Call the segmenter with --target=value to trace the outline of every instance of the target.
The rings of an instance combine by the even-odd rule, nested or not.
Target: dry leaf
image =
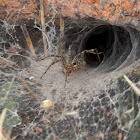
[[[117,137],[118,137],[118,140],[121,140],[122,138],[122,133],[119,133]]]
[[[24,116],[23,123],[26,124],[29,122],[29,116],[25,117]]]
[[[42,128],[41,127],[37,127],[35,133],[37,134],[35,135],[39,135],[42,131]]]
[[[112,136],[117,136],[118,132],[117,131],[113,131],[108,134]]]
[[[132,69],[131,72],[135,72],[140,71],[140,68],[136,69]]]
[[[1,63],[2,66],[4,66],[8,63],[4,60],[2,60]]]

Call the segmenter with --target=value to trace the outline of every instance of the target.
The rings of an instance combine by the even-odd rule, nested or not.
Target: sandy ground
[[[47,68],[54,60],[49,58],[39,61],[37,61],[31,58],[27,57],[31,65],[19,71],[13,71],[11,75],[13,75],[17,78],[22,77],[29,86],[31,90],[35,93],[39,101],[36,101],[33,96],[30,95],[28,90],[24,86],[23,84],[17,82],[17,86],[15,88],[16,92],[12,96],[17,97],[22,95],[26,96],[22,104],[23,106],[21,109],[19,105],[21,104],[19,101],[15,104],[18,104],[17,111],[23,122],[19,125],[16,125],[13,130],[13,135],[20,135],[19,140],[21,140],[25,137],[33,139],[33,138],[41,140],[45,137],[48,138],[47,133],[43,131],[44,129],[44,120],[48,127],[49,126],[48,130],[55,129],[53,132],[50,132],[49,135],[57,135],[62,138],[66,136],[68,138],[75,139],[74,137],[82,134],[88,136],[90,135],[84,131],[80,133],[80,129],[84,129],[82,125],[87,120],[87,127],[91,130],[90,134],[93,134],[94,130],[97,131],[97,135],[101,134],[100,127],[105,129],[108,128],[110,132],[114,131],[112,128],[115,124],[117,114],[114,110],[114,108],[110,109],[113,104],[118,102],[118,95],[113,91],[112,101],[108,100],[108,96],[112,96],[110,91],[110,95],[104,95],[106,91],[107,94],[109,90],[113,89],[115,90],[116,88],[118,77],[124,75],[122,74],[131,73],[132,69],[136,68],[140,68],[140,59],[131,65],[118,71],[115,71],[107,73],[100,73],[95,70],[98,70],[87,65],[86,66],[87,73],[82,69],[78,71],[73,72],[69,75],[67,80],[66,87],[64,87],[65,81],[65,75],[62,71],[63,67],[60,62],[52,66],[43,77],[41,80],[40,78]],[[54,107],[51,111],[45,110],[41,107],[42,101],[47,99],[53,101]],[[125,102],[125,93],[129,90],[125,89],[121,94],[123,98],[122,101]],[[71,125],[74,121],[74,129],[78,128],[79,133],[74,132]],[[42,131],[40,136],[37,130],[40,128]],[[118,124],[116,130],[117,131],[122,127]],[[127,100],[126,108],[130,110]],[[111,125],[106,121],[114,121]],[[106,123],[104,127],[98,121],[102,124]],[[95,124],[95,120],[97,120],[97,124]],[[107,133],[107,138],[110,136]],[[137,99],[136,100],[136,104],[138,104]],[[96,119],[96,112],[98,117]],[[121,133],[124,132],[122,128]],[[129,86],[126,87],[130,90]],[[95,119],[93,124],[93,119]],[[107,130],[105,133],[109,132]],[[94,128],[96,125],[96,129]],[[32,132],[35,131],[35,133]]]
[[[58,102],[61,98],[63,94],[65,94],[70,97],[68,98],[73,98],[74,94],[78,94],[77,102],[79,100],[85,100],[85,98],[90,98],[90,96],[94,96],[94,94],[98,95],[98,92],[99,94],[101,90],[108,90],[108,89],[111,84],[111,88],[115,88],[116,79],[120,76],[126,73],[131,72],[131,70],[140,66],[140,60],[137,61],[133,64],[121,70],[107,73],[97,73],[96,68],[92,68],[87,65],[86,67],[87,73],[82,69],[78,71],[74,72],[71,73],[67,80],[66,87],[64,87],[65,83],[65,75],[62,71],[63,67],[61,62],[58,63],[52,66],[43,77],[41,80],[40,78],[46,69],[53,60],[51,59],[46,59],[37,62],[33,61],[32,62],[31,68],[28,68],[29,73],[25,73],[27,74],[26,76],[35,78],[37,81],[43,85],[43,88],[41,88],[42,99],[49,99],[55,101],[53,102]],[[84,95],[80,95],[80,90],[81,92],[85,91],[87,93]]]

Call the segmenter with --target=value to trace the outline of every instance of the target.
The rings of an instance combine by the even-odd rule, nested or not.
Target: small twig
[[[42,0],[40,0],[40,6],[41,20],[42,32],[43,40],[44,48],[45,58],[47,55],[47,42],[45,34],[46,28],[45,29],[45,24],[44,11],[44,1]]]
[[[18,79],[21,81],[24,86],[33,97],[38,101],[40,101],[33,91],[31,89],[22,78]]]
[[[140,89],[137,88],[139,87],[136,87],[134,83],[125,75],[123,75],[123,76],[128,83],[133,89],[138,96],[140,96]]]
[[[36,56],[33,44],[32,43],[30,36],[25,25],[21,25],[21,28],[26,40],[28,46],[30,50],[34,57],[36,57]]]
[[[64,37],[64,21],[62,17],[62,13],[60,9],[60,35],[63,39]]]
[[[131,72],[135,72],[140,71],[140,68],[136,69],[132,69]]]
[[[11,130],[9,131],[8,132],[6,136],[5,140],[12,140],[10,138],[12,131]]]
[[[59,41],[57,45],[57,49],[56,47],[57,51],[56,49],[56,54],[61,55],[65,52],[65,50],[64,41],[65,43],[64,39],[65,41],[64,37],[65,39],[64,34],[64,20],[62,16],[61,9],[60,10],[60,16],[59,14],[60,22],[60,37]]]
[[[6,115],[7,109],[5,108],[2,112],[2,114],[0,116],[0,140],[4,140],[5,139],[3,133],[2,134],[2,129],[4,121]]]

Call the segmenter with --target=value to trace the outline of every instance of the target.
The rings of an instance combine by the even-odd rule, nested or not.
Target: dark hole
[[[93,49],[97,50],[99,54],[98,55],[96,54],[86,53],[85,55],[85,59],[86,63],[95,68],[97,67],[102,69],[101,70],[107,71],[111,71],[115,69],[124,62],[130,53],[132,48],[132,45],[130,35],[129,33],[124,27],[111,25],[101,25],[97,27],[90,30],[85,37],[83,41],[81,46],[80,51]]]
[[[101,54],[97,55],[98,54],[89,54],[91,53],[85,54],[85,58],[86,62],[95,66],[96,67],[102,62],[104,58],[104,54],[107,53],[108,48],[111,46],[114,41],[114,37],[113,33],[112,26],[108,26],[104,25],[98,27],[92,31],[90,31],[89,35],[87,37],[86,42],[85,40],[84,50],[96,49],[99,53],[101,52]],[[108,58],[111,54],[112,50],[111,49],[108,53]]]

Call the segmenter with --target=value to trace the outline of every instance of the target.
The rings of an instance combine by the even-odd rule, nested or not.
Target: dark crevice
[[[82,49],[85,50],[96,49],[99,53],[102,52],[99,56],[95,54],[89,54],[91,53],[85,54],[85,59],[87,63],[91,65],[95,65],[96,68],[103,60],[104,58],[105,53],[106,55],[107,53],[108,57],[111,55],[112,49],[110,47],[114,41],[114,35],[112,30],[112,26],[110,25],[103,25],[98,27],[97,28],[90,31],[89,32],[86,36],[84,41],[82,42],[84,42],[82,46]],[[100,60],[99,58],[100,56]]]
[[[95,68],[97,68],[98,71],[105,72],[109,72],[114,70],[120,67],[123,67],[130,64],[128,61],[126,64],[127,58],[133,56],[132,60],[132,64],[135,60],[136,56],[138,60],[139,56],[135,53],[139,50],[138,45],[140,43],[138,35],[139,36],[140,33],[137,30],[127,27],[118,26],[109,24],[105,25],[101,25],[97,26],[89,31],[88,32],[83,39],[82,43],[81,44],[79,52],[84,51],[82,50],[98,49],[96,50],[102,54],[98,54],[100,55],[93,54],[87,53],[89,54],[85,54],[85,61],[91,66]],[[134,48],[135,50],[137,47],[137,51],[134,52]],[[137,33],[137,37],[136,35]],[[133,50],[133,54],[132,52]]]

